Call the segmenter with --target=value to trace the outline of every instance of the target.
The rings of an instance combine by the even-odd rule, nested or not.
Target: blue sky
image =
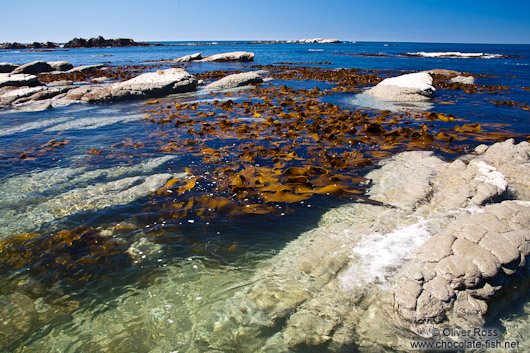
[[[242,0],[92,0],[88,1],[66,0],[2,0],[2,15],[0,21],[0,42],[22,42],[45,41],[65,42],[75,37],[91,37],[102,35],[107,38],[127,37],[140,41],[297,39],[318,37],[360,41],[403,41],[481,43],[517,43],[530,44],[530,1],[452,0],[425,1],[411,0],[342,0],[338,1],[294,0],[269,0],[264,1]]]

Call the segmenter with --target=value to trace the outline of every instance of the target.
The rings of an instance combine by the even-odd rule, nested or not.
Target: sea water
[[[22,112],[10,109],[0,110],[0,240],[26,233],[39,235],[43,245],[48,235],[71,229],[96,229],[95,242],[56,255],[40,248],[44,255],[29,268],[0,265],[0,312],[18,327],[0,327],[0,339],[13,342],[8,349],[19,352],[186,352],[216,318],[212,308],[219,308],[238,291],[248,286],[256,269],[267,265],[288,242],[316,226],[320,217],[328,210],[351,200],[320,196],[291,205],[273,214],[232,217],[220,216],[210,220],[193,217],[160,221],[153,194],[169,180],[186,180],[187,167],[209,172],[200,157],[159,151],[154,142],[169,129],[143,119],[147,108],[143,102],[93,105],[74,104],[40,112]],[[254,63],[190,63],[185,68],[193,73],[217,70],[250,70],[251,66],[295,62],[314,67],[389,70],[388,75],[432,69],[447,69],[489,76],[476,78],[478,84],[509,86],[506,91],[470,95],[459,91],[438,91],[436,100],[425,109],[455,115],[470,123],[503,124],[502,131],[530,135],[530,113],[524,109],[492,105],[491,101],[513,100],[522,103],[530,103],[530,91],[522,89],[530,86],[530,45],[504,45],[349,42],[338,44],[253,44],[241,42],[195,43],[172,42],[165,46],[120,48],[62,49],[51,51],[0,51],[0,61],[21,64],[37,60],[51,61],[66,60],[74,64],[145,65],[157,60],[171,59],[201,51],[203,56],[230,51],[253,51],[255,55]],[[391,251],[395,244],[377,234],[367,236],[353,253],[360,258],[364,270],[374,269],[363,276],[383,281],[393,263],[370,264],[370,252]],[[495,318],[513,337],[524,338],[528,329],[528,291],[517,295],[518,308]],[[354,93],[338,93],[321,99],[349,110],[358,109]],[[272,81],[273,85],[283,84],[297,88],[328,88],[329,84],[320,82]],[[208,91],[180,98],[179,102],[211,101]],[[425,236],[401,243],[399,261],[406,256],[408,243],[413,250]],[[102,258],[86,251],[102,241],[107,252]],[[97,150],[107,150],[112,146],[114,152],[111,158],[100,158]],[[40,154],[51,140],[65,144]],[[422,222],[402,234],[422,233]],[[64,257],[89,265],[60,264]],[[344,278],[350,286],[356,286],[354,273]],[[230,99],[245,99],[245,92],[233,94]],[[461,53],[450,57],[440,57],[439,53]],[[471,148],[481,142],[470,140]],[[59,265],[47,262],[51,256]],[[407,56],[411,53],[424,53],[420,56]],[[84,256],[94,256],[92,263]]]

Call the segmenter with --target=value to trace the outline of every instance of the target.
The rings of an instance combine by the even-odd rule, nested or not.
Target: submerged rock
[[[373,95],[382,100],[395,101],[411,102],[420,101],[427,101],[434,95],[435,89],[432,85],[433,81],[432,77],[427,73],[423,72],[419,72],[386,79],[381,82],[374,87],[367,90],[365,93]]]
[[[0,295],[0,311],[2,319],[0,322],[0,350],[4,351],[17,345],[33,331],[38,325],[38,313],[32,300],[23,294],[14,293],[8,296]]]
[[[37,330],[54,322],[63,322],[69,319],[70,313],[78,308],[78,303],[70,300],[65,300],[65,296],[61,298],[55,298],[55,300],[51,305],[40,300],[34,300],[21,292],[14,292],[8,295],[0,295],[0,316],[2,319],[0,322],[0,351],[10,351],[14,349]]]
[[[38,74],[40,73],[53,71],[51,65],[46,62],[42,61],[36,61],[22,65],[18,67],[14,70],[13,69],[12,74]]]
[[[0,202],[0,217],[1,221],[0,239],[5,236],[27,231],[35,231],[44,223],[81,212],[98,210],[113,206],[128,204],[155,191],[171,178],[183,178],[184,174],[155,173],[152,171],[176,156],[167,156],[149,160],[137,165],[115,167],[90,171],[85,168],[67,168],[53,169],[42,172],[17,176],[9,179],[0,184],[0,193],[4,196]]]
[[[251,84],[263,83],[263,80],[259,74],[255,72],[245,72],[243,73],[235,74],[227,76],[219,80],[209,84],[204,87],[206,89],[226,89],[244,86]]]
[[[238,51],[236,52],[231,52],[212,55],[202,59],[201,62],[214,62],[235,61],[246,62],[253,61],[255,54],[251,52]]]

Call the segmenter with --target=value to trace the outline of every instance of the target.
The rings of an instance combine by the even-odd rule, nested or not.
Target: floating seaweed
[[[503,105],[501,106],[515,107],[520,108],[527,111],[530,111],[530,106],[526,103],[522,103],[516,102],[513,100],[508,101],[504,100],[502,101],[490,101],[489,103],[493,104],[497,106]]]
[[[435,86],[442,89],[451,90],[461,90],[467,93],[473,94],[476,93],[483,93],[496,94],[502,91],[507,91],[511,89],[508,86],[502,85],[491,85],[471,84],[467,84],[460,82],[451,82],[450,80],[451,76],[442,75],[438,74],[433,74],[433,82]],[[483,75],[473,75],[479,77],[487,77],[489,76]]]
[[[373,113],[347,110],[319,100],[327,93],[316,87],[312,89],[294,89],[283,85],[257,87],[244,93],[244,99],[232,99],[182,104],[149,104],[150,108],[145,110],[146,120],[167,127],[150,143],[158,146],[158,152],[180,153],[202,159],[202,166],[189,171],[189,180],[172,182],[159,190],[156,194],[172,199],[163,206],[165,214],[160,218],[178,219],[194,216],[207,220],[220,216],[225,217],[249,214],[281,214],[284,205],[297,204],[315,197],[347,197],[372,202],[363,197],[365,180],[359,175],[365,168],[401,150],[435,150],[456,155],[470,149],[469,141],[498,141],[514,135],[506,132],[487,131],[493,127],[474,123],[467,123],[462,119],[450,114],[428,112],[405,115],[386,111]],[[455,125],[442,129],[436,122]],[[331,78],[317,69],[323,80]],[[313,72],[305,67],[301,72]],[[369,75],[368,80],[377,79]],[[156,205],[149,212],[155,212]]]

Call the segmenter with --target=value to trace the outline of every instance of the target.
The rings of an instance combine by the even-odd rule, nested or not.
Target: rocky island
[[[144,46],[159,46],[163,44],[155,44],[143,42],[137,42],[132,39],[126,38],[110,39],[106,39],[102,36],[98,36],[90,39],[78,38],[73,39],[64,44],[64,45],[49,41],[44,43],[36,42],[25,44],[15,42],[11,43],[0,43],[0,49],[45,49],[68,48],[84,48],[107,47],[121,47]]]

